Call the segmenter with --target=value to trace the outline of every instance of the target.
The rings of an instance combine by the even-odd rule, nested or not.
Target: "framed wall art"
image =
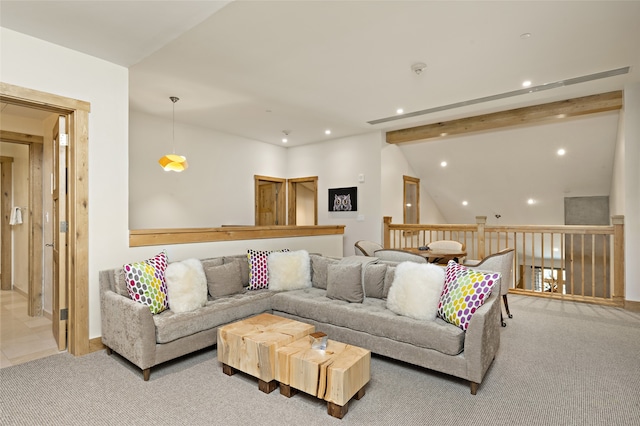
[[[328,190],[328,209],[330,212],[347,211],[357,211],[357,187],[349,187],[345,188],[332,188]]]

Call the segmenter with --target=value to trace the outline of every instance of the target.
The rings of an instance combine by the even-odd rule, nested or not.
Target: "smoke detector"
[[[420,63],[415,63],[411,65],[411,69],[416,75],[420,75],[427,67],[428,66],[424,63]]]

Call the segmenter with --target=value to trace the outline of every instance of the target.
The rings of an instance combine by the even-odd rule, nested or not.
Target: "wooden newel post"
[[[393,218],[390,216],[384,216],[383,219],[383,246],[386,250],[390,248],[390,231],[389,227]]]
[[[619,306],[624,306],[625,290],[625,255],[624,232],[624,215],[616,215],[611,217],[614,228],[613,256],[614,272],[612,300]]]
[[[477,247],[477,253],[478,259],[483,259],[485,256],[485,228],[487,216],[476,216],[477,232],[477,237],[478,235],[477,242],[478,246]]]

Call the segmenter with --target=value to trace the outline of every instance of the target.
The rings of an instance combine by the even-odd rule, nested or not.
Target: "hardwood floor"
[[[0,368],[8,367],[59,353],[52,331],[51,320],[45,317],[28,317],[27,312],[27,298],[21,293],[11,290],[0,290]]]

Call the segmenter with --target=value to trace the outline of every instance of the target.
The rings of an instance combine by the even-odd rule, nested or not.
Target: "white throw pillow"
[[[285,252],[273,252],[268,255],[269,289],[278,291],[285,290],[292,290],[312,287],[311,278],[311,265],[309,253],[303,249],[299,251]]]
[[[207,294],[208,290],[206,276],[201,261],[197,259],[186,259],[186,260],[169,264],[165,272],[165,278],[168,292],[169,308],[172,312],[176,313],[192,311],[205,305],[207,301]]]
[[[403,262],[397,265],[393,282],[387,296],[387,308],[397,314],[421,320],[435,320],[441,293],[443,289],[445,278],[445,269],[433,264],[424,264],[413,262]]]

